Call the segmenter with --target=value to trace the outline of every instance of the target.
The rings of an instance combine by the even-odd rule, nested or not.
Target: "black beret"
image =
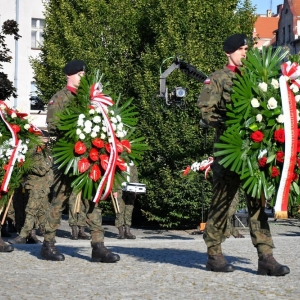
[[[223,46],[223,50],[228,53],[230,53],[234,52],[242,46],[244,46],[248,44],[247,41],[247,36],[244,34],[234,34],[226,39]]]
[[[66,75],[73,75],[81,71],[84,71],[85,69],[85,65],[84,61],[80,60],[72,60],[66,64],[62,70]]]

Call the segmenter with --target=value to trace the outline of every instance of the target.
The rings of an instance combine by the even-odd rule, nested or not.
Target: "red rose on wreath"
[[[250,137],[253,141],[257,143],[262,141],[264,137],[263,133],[260,131],[257,131],[253,132],[250,136]]]
[[[127,140],[122,140],[121,143],[125,149],[128,153],[131,153],[131,145],[129,141]]]
[[[275,130],[274,134],[274,138],[276,142],[284,143],[285,141],[284,129],[280,128],[281,129]]]
[[[95,138],[92,142],[93,145],[98,148],[103,148],[104,146],[104,142],[103,140],[99,138]]]
[[[93,147],[90,151],[89,156],[91,160],[95,162],[96,161],[97,161],[99,157],[98,150],[94,148]]]
[[[80,141],[78,141],[74,146],[74,150],[76,154],[81,155],[81,154],[85,153],[86,149],[86,147],[84,143]]]
[[[284,159],[284,152],[282,151],[278,151],[276,154],[276,160],[281,163],[283,163]]]
[[[262,158],[258,160],[259,167],[263,167],[262,168],[266,166],[267,158],[266,157],[262,157]]]
[[[90,165],[90,163],[87,158],[83,158],[79,160],[78,163],[78,169],[80,173],[83,173],[88,170],[88,169]]]
[[[294,172],[292,181],[297,181],[298,179],[298,175],[299,174],[295,173]]]
[[[271,177],[274,177],[272,178],[279,176],[280,173],[278,168],[274,166],[273,166],[271,170]]]
[[[91,169],[91,171],[89,175],[89,176],[94,182],[98,181],[99,177],[100,179],[101,173],[99,166],[96,164],[94,164]]]

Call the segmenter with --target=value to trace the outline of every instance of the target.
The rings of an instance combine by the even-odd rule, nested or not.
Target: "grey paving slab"
[[[53,262],[41,260],[39,254],[41,245],[17,245],[15,251],[10,253],[0,253],[1,279],[0,299],[112,299],[116,300],[139,299],[269,299],[299,299],[300,291],[299,281],[300,273],[300,265],[298,255],[300,251],[300,222],[296,220],[270,222],[275,244],[274,255],[279,262],[286,264],[290,267],[291,273],[284,277],[269,277],[256,275],[257,263],[257,256],[256,251],[252,244],[247,228],[240,228],[246,237],[242,239],[229,238],[223,245],[223,251],[227,258],[236,268],[235,272],[225,274],[205,271],[206,255],[206,247],[201,235],[191,235],[191,231],[169,231],[133,228],[132,232],[137,235],[137,240],[116,240],[117,229],[110,225],[104,225],[106,232],[105,244],[110,249],[120,255],[121,259],[118,263],[112,264],[94,263],[90,262],[91,249],[89,241],[74,241],[69,239],[69,228],[65,219],[58,233],[57,242],[57,248],[66,255],[66,260],[62,262]]]

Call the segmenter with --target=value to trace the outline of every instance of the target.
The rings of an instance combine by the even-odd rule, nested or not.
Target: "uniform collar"
[[[77,91],[77,89],[73,87],[69,86],[66,86],[66,87],[72,94],[76,95]]]
[[[227,65],[225,66],[232,71],[232,72],[237,73],[240,75],[241,75],[241,72],[237,66]]]

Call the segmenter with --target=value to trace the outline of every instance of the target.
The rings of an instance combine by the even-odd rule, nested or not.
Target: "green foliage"
[[[45,2],[46,12],[46,25],[42,50],[39,58],[32,61],[39,90],[46,102],[58,90],[65,84],[64,76],[60,70],[68,60],[75,59],[83,59],[87,64],[89,69],[100,69],[106,76],[111,85],[112,90],[120,92],[125,99],[131,98],[139,113],[138,129],[146,138],[147,144],[151,147],[138,167],[140,181],[147,184],[147,194],[139,199],[139,205],[149,220],[153,220],[165,227],[196,223],[200,221],[203,198],[207,209],[210,199],[210,185],[206,182],[203,190],[201,175],[197,180],[186,182],[180,174],[185,167],[195,161],[206,159],[212,152],[213,130],[209,129],[207,137],[199,124],[201,116],[196,104],[196,100],[202,89],[202,84],[176,70],[167,79],[167,85],[171,91],[176,85],[188,88],[188,96],[185,100],[185,109],[182,110],[175,106],[166,106],[163,100],[158,97],[159,81],[160,74],[172,64],[172,59],[177,56],[208,75],[226,63],[226,57],[222,51],[223,41],[234,33],[243,32],[251,37],[255,17],[249,0],[135,0],[110,0],[50,0]]]

